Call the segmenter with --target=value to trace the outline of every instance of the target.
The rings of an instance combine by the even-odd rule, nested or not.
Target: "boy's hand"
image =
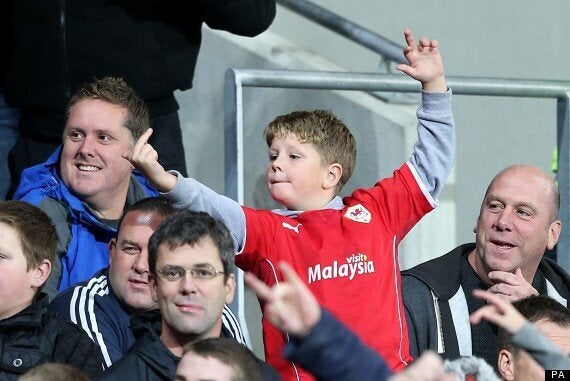
[[[299,277],[291,266],[284,262],[280,262],[280,268],[285,280],[272,288],[268,287],[267,285],[250,273],[245,273],[245,282],[257,295],[260,300],[265,302],[264,315],[271,323],[281,330],[302,339],[307,336],[311,330],[319,321],[321,317],[321,309],[319,303],[309,289]]]
[[[430,40],[424,37],[421,38],[417,44],[410,29],[405,29],[404,34],[407,45],[404,49],[404,54],[410,65],[400,64],[397,66],[397,70],[401,71],[422,83],[422,87],[424,91],[433,92],[443,92],[447,91],[447,86],[445,80],[443,62],[438,47],[438,42],[435,40]]]
[[[131,152],[122,155],[122,157],[130,161],[132,165],[144,175],[152,184],[155,188],[164,193],[171,191],[177,183],[177,177],[165,171],[163,167],[158,162],[158,154],[148,142],[148,140],[152,134],[153,130],[150,127],[138,140],[135,144]]]

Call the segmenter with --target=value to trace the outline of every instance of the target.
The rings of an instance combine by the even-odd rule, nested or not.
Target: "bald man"
[[[543,294],[551,297],[567,307],[570,290],[570,276],[552,260],[543,257],[546,249],[552,249],[557,242],[562,228],[558,215],[560,201],[557,187],[551,177],[536,167],[527,165],[514,165],[502,170],[490,183],[481,206],[475,230],[475,242],[462,245],[442,256],[402,272],[402,290],[410,339],[410,352],[415,358],[426,349],[434,349],[444,357],[452,359],[462,356],[478,356],[496,367],[497,352],[497,329],[489,322],[470,327],[468,316],[484,305],[484,301],[474,298],[471,292],[475,289],[483,289],[503,296],[512,301],[532,295]]]

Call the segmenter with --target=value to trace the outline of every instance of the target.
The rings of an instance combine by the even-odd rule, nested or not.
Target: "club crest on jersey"
[[[362,204],[358,204],[353,206],[352,206],[347,209],[344,215],[347,218],[356,222],[365,223],[370,223],[371,219],[371,214]]]

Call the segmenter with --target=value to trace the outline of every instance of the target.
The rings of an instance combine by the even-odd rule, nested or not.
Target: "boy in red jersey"
[[[193,179],[186,179],[174,172],[167,172],[157,163],[157,154],[147,141],[152,131],[147,132],[126,157],[167,197],[171,198],[175,208],[205,211],[224,222],[231,230],[238,253],[236,264],[244,270],[252,272],[271,287],[281,279],[276,264],[280,260],[290,263],[324,307],[359,335],[364,342],[378,352],[395,371],[403,368],[410,360],[407,329],[401,300],[397,248],[401,240],[420,219],[435,207],[454,162],[454,125],[451,109],[451,92],[447,87],[437,41],[422,38],[416,43],[410,30],[405,30],[406,43],[404,54],[410,65],[399,64],[398,69],[422,83],[422,104],[418,110],[418,138],[410,159],[394,172],[393,176],[379,181],[372,188],[355,190],[351,195],[341,199],[338,194],[351,175],[356,157],[355,140],[347,127],[330,112],[318,110],[312,112],[300,111],[278,117],[266,127],[265,136],[269,149],[269,163],[267,167],[267,184],[272,198],[285,207],[278,210],[254,210],[216,193]],[[287,337],[264,319],[263,329],[266,358],[281,374],[285,380],[313,378],[280,355]]]

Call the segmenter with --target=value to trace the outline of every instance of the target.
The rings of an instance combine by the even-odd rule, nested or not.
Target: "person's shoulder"
[[[469,243],[460,246],[441,256],[419,264],[412,268],[401,271],[403,292],[409,295],[414,293],[414,290],[426,287],[435,293],[440,298],[446,300],[452,297],[459,287],[461,282],[461,262],[475,247],[473,243]]]
[[[127,354],[117,361],[96,380],[120,380],[127,379],[146,380],[155,379],[160,376],[164,376],[170,371],[174,372],[176,365],[176,360],[174,355],[168,350],[157,336],[147,332],[135,342]],[[162,379],[168,379],[167,377]]]
[[[100,304],[106,304],[111,301],[108,279],[107,269],[103,269],[91,278],[83,282],[78,283],[62,291],[55,296],[48,306],[49,311],[62,313],[68,317],[70,313],[70,308],[79,309],[83,308],[87,309],[90,304],[93,303],[93,308],[97,308]]]
[[[555,261],[549,258],[543,257],[540,262],[539,267],[542,273],[546,279],[555,289],[557,293],[561,295],[566,300],[570,299],[570,276],[568,272]]]

